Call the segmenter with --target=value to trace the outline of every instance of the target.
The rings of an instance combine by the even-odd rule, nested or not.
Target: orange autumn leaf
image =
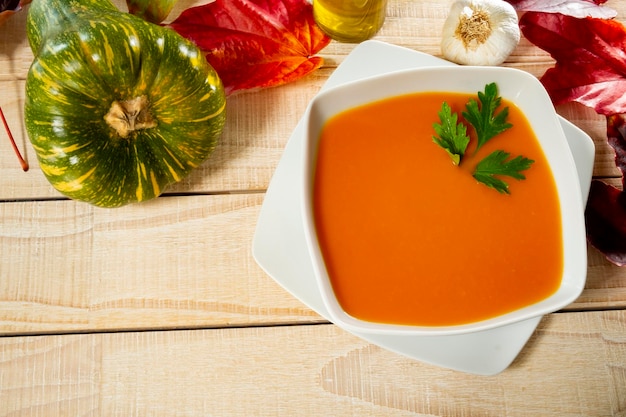
[[[238,90],[275,86],[299,79],[320,67],[323,62],[322,58],[315,55],[331,41],[314,22],[311,4],[305,0],[217,0],[206,5],[190,8],[184,11],[170,26],[180,34],[193,42],[206,53],[206,58],[219,74],[228,94]]]

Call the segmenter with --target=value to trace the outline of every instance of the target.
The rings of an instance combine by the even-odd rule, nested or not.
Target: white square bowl
[[[503,67],[444,66],[403,70],[348,83],[321,93],[312,100],[306,115],[306,134],[302,165],[304,170],[302,193],[304,228],[318,286],[331,320],[345,329],[365,333],[424,336],[460,334],[481,331],[514,323],[556,311],[573,302],[581,293],[585,284],[587,268],[587,252],[583,203],[575,164],[556,112],[545,89],[535,77],[521,70]],[[485,320],[461,325],[443,326],[416,326],[379,323],[357,319],[344,311],[335,296],[317,239],[313,214],[312,193],[319,137],[325,122],[334,115],[354,107],[396,96],[414,93],[438,91],[474,94],[493,81],[497,84],[500,96],[516,105],[524,113],[536,135],[551,168],[555,181],[561,210],[563,253],[563,275],[558,290],[546,299],[511,312]]]

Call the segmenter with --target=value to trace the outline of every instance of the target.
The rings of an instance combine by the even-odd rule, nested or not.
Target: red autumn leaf
[[[626,266],[626,192],[598,180],[594,180],[591,185],[585,216],[588,241],[605,255],[608,260],[620,266]],[[622,173],[622,189],[626,184],[626,114],[607,116],[607,132],[608,142],[615,151],[615,163]]]
[[[617,14],[616,10],[601,5],[607,1],[605,0],[514,0],[507,0],[517,11],[522,12],[530,11],[552,13],[559,13],[579,18],[592,17],[607,19],[614,18]]]
[[[206,58],[220,76],[228,94],[238,90],[280,85],[297,79],[320,67],[323,62],[322,57],[313,56],[331,41],[314,22],[311,4],[305,0],[217,0],[206,5],[190,8],[184,11],[170,26],[183,36],[191,40],[206,53]]]
[[[591,18],[580,19],[555,13],[526,12],[520,19],[520,27],[525,37],[534,44],[550,53],[556,61],[555,66],[546,71],[541,80],[555,104],[576,101],[593,108],[600,114],[607,115],[626,113],[626,29],[619,21]]]

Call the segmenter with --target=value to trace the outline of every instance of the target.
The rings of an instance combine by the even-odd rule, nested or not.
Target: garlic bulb
[[[466,65],[498,65],[505,61],[519,43],[520,33],[517,14],[512,5],[503,0],[457,0],[452,6],[443,28],[441,48],[444,57],[453,62]]]

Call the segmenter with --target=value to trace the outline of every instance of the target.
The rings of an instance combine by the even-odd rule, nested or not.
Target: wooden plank
[[[588,246],[588,268],[587,279],[585,289],[581,295],[568,309],[591,309],[622,308],[626,307],[626,279],[624,267],[619,267],[607,261],[605,257],[598,251],[595,248]]]
[[[281,87],[237,94],[229,97],[227,126],[216,151],[209,160],[182,182],[173,186],[169,191],[177,193],[196,192],[216,192],[266,189],[286,142],[309,102],[335,67],[341,63],[355,45],[333,42],[320,53],[326,60],[325,68],[297,82]],[[25,34],[25,13],[19,13],[0,29],[0,105],[6,113],[17,143],[24,152],[32,167],[31,172],[23,173],[14,157],[4,133],[0,133],[0,200],[55,198],[61,197],[46,181],[37,165],[36,156],[29,142],[23,125],[24,81],[32,57]],[[439,56],[440,32],[450,4],[445,0],[414,1],[398,0],[389,3],[389,16],[382,30],[376,38],[423,52]],[[615,166],[613,150],[606,144],[606,121],[591,110],[579,105],[566,105],[559,108],[561,114],[590,134],[596,143],[597,153],[594,175],[604,177],[621,175]],[[539,76],[554,63],[547,54],[523,39],[519,46],[505,65],[517,67]],[[175,17],[185,8],[207,2],[200,0],[179,2],[171,16]],[[626,4],[610,4],[619,11],[618,19],[626,19]],[[117,6],[123,8],[126,2],[115,0]]]
[[[29,46],[26,34],[26,14],[27,7],[21,12],[15,14],[2,25],[0,25],[0,81],[10,81],[24,79],[32,61],[33,55]],[[4,88],[0,96],[1,97],[6,96]]]
[[[389,0],[385,24],[374,38],[441,57],[440,44],[442,27],[449,11],[450,4],[449,0],[424,0],[417,2],[410,0]],[[27,6],[24,12],[14,15],[4,26],[0,26],[0,80],[24,79],[33,56],[27,41],[25,27]],[[504,65],[521,67],[537,76],[542,75],[545,70],[554,63],[548,54],[531,44],[524,37]],[[340,63],[355,45],[334,42],[319,54],[326,58],[328,66],[333,67]],[[178,17],[183,10],[211,2],[211,0],[178,0],[166,22],[167,23]],[[606,5],[617,11],[616,21],[626,22],[626,6],[625,2],[611,1]],[[125,0],[112,0],[114,4],[123,11],[127,10]]]
[[[163,230],[149,229],[150,221],[159,225],[163,216],[178,216],[177,210],[202,210],[204,205],[226,207],[239,198],[253,202],[244,216],[245,232],[232,220],[224,227],[218,226],[224,213],[215,214],[216,218],[188,219],[183,223],[192,226],[191,236],[202,242],[193,222],[198,221],[210,236],[210,244],[216,246],[224,240],[249,245],[262,195],[244,197],[195,197],[189,201],[176,198],[108,212],[67,201],[1,203],[0,247],[3,258],[0,268],[0,332],[7,333],[75,331],[188,326],[239,325],[258,322],[283,323],[320,320],[317,316],[284,292],[258,269],[247,252],[237,259],[220,257],[221,253],[205,255],[195,247],[181,224],[167,221]],[[267,185],[287,140],[308,102],[332,71],[352,49],[353,45],[333,43],[324,51],[327,67],[298,82],[277,88],[233,95],[229,99],[229,121],[222,141],[212,158],[188,178],[170,190],[177,193],[224,192],[231,190],[263,190]],[[29,173],[22,173],[4,137],[0,133],[0,199],[10,200],[58,198],[37,168],[34,153],[27,143],[22,124],[23,89],[28,50],[22,26],[25,18],[22,12],[0,29],[0,105],[6,112],[19,145],[24,148],[33,168]],[[436,55],[436,27],[445,16],[445,2],[434,0],[418,3],[398,0],[390,3],[390,17],[378,38]],[[626,302],[624,270],[611,265],[591,248],[587,289],[571,308],[599,308],[624,306]],[[581,127],[593,137],[598,150],[594,175],[617,177],[613,151],[606,145],[604,119],[581,105],[569,104],[557,108],[561,114]],[[552,64],[549,56],[523,41],[509,64],[535,72]],[[181,284],[180,259],[175,260],[169,248],[150,243],[152,239],[184,248],[193,247],[187,259],[198,267],[182,266],[184,272],[195,276]],[[146,246],[127,241],[122,229],[129,225],[142,243],[148,242]],[[197,271],[205,270],[214,275],[203,282]],[[274,303],[282,307],[270,313],[263,310]],[[256,290],[238,292],[252,282]],[[138,248],[153,249],[153,258]],[[220,274],[229,277],[232,283],[225,285]],[[158,311],[165,306],[168,313],[160,318]],[[226,307],[235,297],[238,308]],[[176,8],[191,5],[195,2],[180,2]],[[126,223],[125,216],[138,217]]]
[[[291,296],[265,274],[254,261],[251,254],[251,242],[263,194],[232,195],[160,198],[157,202],[108,210],[68,201],[0,203],[0,334],[65,332],[110,329],[127,329],[226,326],[321,321],[318,316]]]
[[[259,194],[165,197],[152,202],[109,210],[70,201],[17,202],[0,204],[0,334],[19,334],[114,330],[239,326],[259,324],[285,324],[319,322],[321,318],[286,292],[259,268],[251,256],[251,242],[264,195]],[[626,276],[623,269],[610,264],[599,253],[591,249],[587,287],[578,301],[567,309],[626,307]]]
[[[563,117],[577,126],[590,136],[594,141],[596,154],[595,157],[593,173],[594,177],[604,178],[609,177],[621,178],[621,173],[617,167],[615,161],[615,152],[612,147],[608,144],[607,137],[607,126],[606,117],[597,114],[594,110],[577,103],[567,103],[556,107],[558,113]]]
[[[266,190],[291,133],[302,116],[309,101],[318,91],[329,74],[329,70],[322,70],[306,79],[281,87],[234,95],[228,99],[227,122],[224,132],[215,151],[208,160],[185,179],[169,188],[166,193],[226,192],[231,191]],[[35,153],[28,140],[23,123],[24,81],[0,81],[0,90],[14,93],[0,96],[0,104],[9,122],[16,141],[30,163],[31,171],[23,173],[4,133],[0,131],[0,200],[58,198],[63,198],[47,181],[39,169]],[[594,166],[594,175],[600,177],[616,177],[621,175],[615,164],[615,153],[606,141],[606,119],[587,108],[576,104],[558,106],[559,113],[589,134],[596,145],[596,156]],[[270,107],[264,103],[274,103]]]
[[[227,124],[216,149],[206,162],[187,177],[167,191],[171,193],[200,192],[221,192],[266,189],[291,133],[304,112],[308,103],[317,92],[325,79],[318,75],[285,86],[231,96],[227,103]],[[8,95],[0,94],[0,103],[18,145],[31,165],[30,172],[23,173],[5,135],[3,127],[0,127],[0,200],[25,199],[62,198],[61,194],[52,188],[37,165],[36,155],[29,141],[23,123],[24,81],[0,81],[0,91],[10,91]]]
[[[0,416],[49,416],[53,415],[92,416],[321,416],[444,416],[557,417],[622,416],[626,410],[626,311],[554,314],[544,319],[520,355],[506,371],[491,377],[474,376],[433,366],[397,355],[355,337],[331,325],[274,327],[4,338],[0,339]]]

